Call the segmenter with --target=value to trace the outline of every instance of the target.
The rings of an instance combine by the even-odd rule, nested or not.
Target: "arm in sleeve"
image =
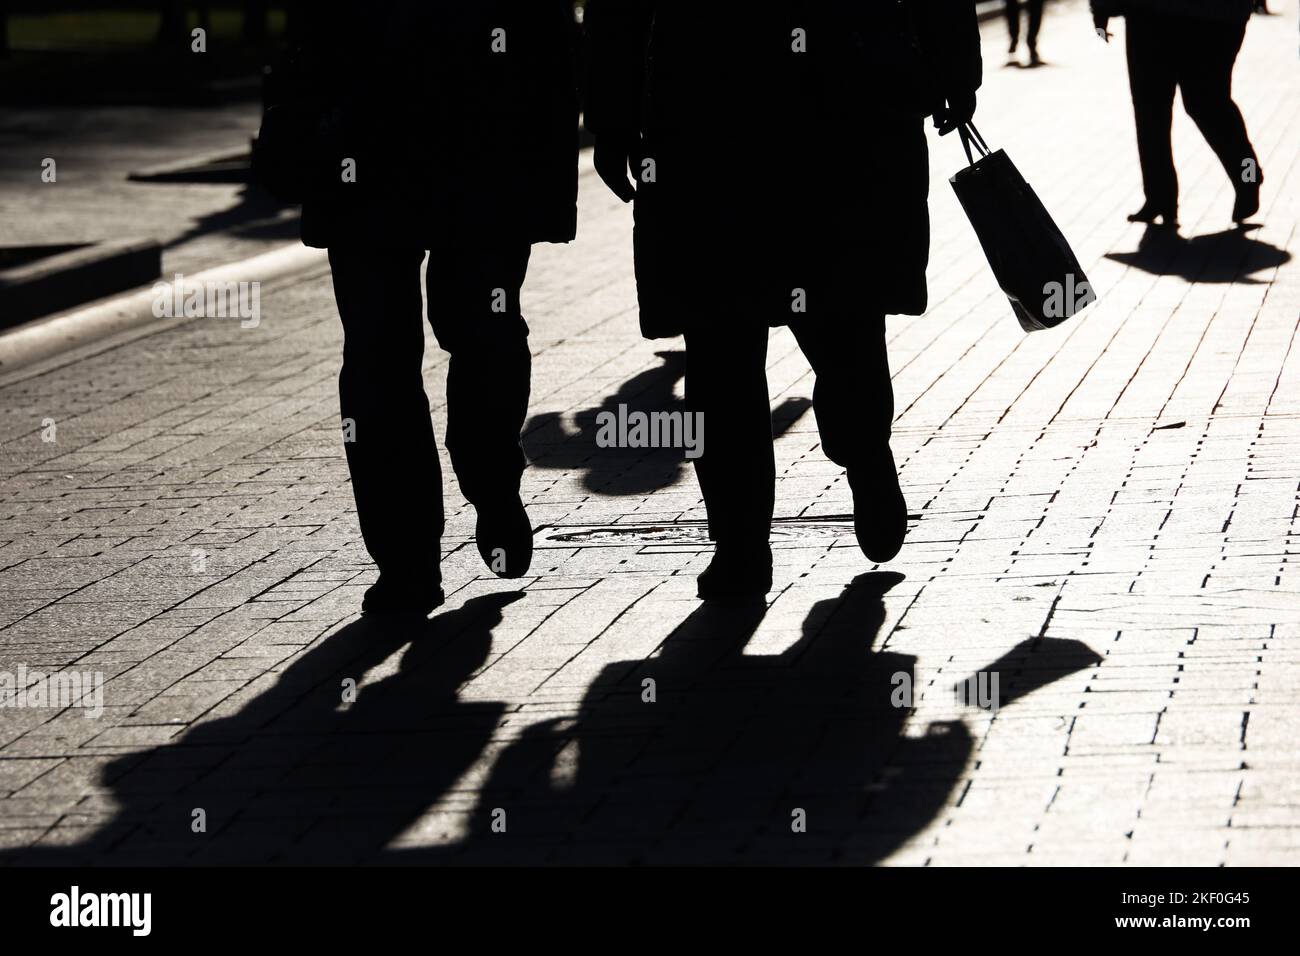
[[[589,64],[585,124],[588,130],[597,135],[634,136],[640,130],[642,93],[645,80],[646,54],[657,0],[589,0],[584,21],[589,40]]]
[[[930,58],[936,70],[938,83],[944,96],[948,98],[974,94],[981,86],[983,68],[980,33],[975,0],[916,0],[917,27],[923,47],[930,51]]]

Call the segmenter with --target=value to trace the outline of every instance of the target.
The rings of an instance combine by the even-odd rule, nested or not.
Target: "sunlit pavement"
[[[267,285],[258,326],[201,318],[105,351],[0,377],[0,673],[102,675],[102,714],[26,702],[0,709],[0,842],[7,860],[250,862],[747,862],[942,864],[1280,864],[1300,861],[1300,585],[1295,570],[1300,449],[1300,272],[1294,263],[1300,130],[1296,3],[1281,14],[1252,22],[1235,87],[1266,172],[1260,229],[1231,236],[1231,186],[1188,118],[1176,115],[1184,241],[1152,240],[1123,217],[1141,203],[1121,35],[1102,45],[1078,2],[1048,12],[1039,70],[1006,67],[1002,24],[988,23],[980,131],[1010,154],[1071,239],[1101,300],[1060,329],[1026,336],[1018,327],[945,180],[965,162],[957,141],[932,139],[934,243],[929,314],[889,324],[898,414],[893,446],[914,520],[900,558],[876,569],[855,548],[845,479],[819,452],[807,366],[785,330],[773,333],[768,372],[779,433],[775,587],[765,608],[700,609],[693,580],[709,559],[697,486],[680,453],[597,448],[594,417],[602,408],[669,409],[681,393],[681,343],[637,337],[628,211],[603,190],[584,157],[579,242],[537,249],[524,299],[536,357],[525,491],[538,547],[530,576],[514,583],[492,577],[472,546],[473,515],[449,477],[446,606],[425,629],[356,624],[362,592],[374,578],[359,538],[339,440],[336,383],[341,337],[325,272]],[[428,382],[441,435],[445,356],[428,340]],[[959,701],[952,687],[972,675],[975,691]]]

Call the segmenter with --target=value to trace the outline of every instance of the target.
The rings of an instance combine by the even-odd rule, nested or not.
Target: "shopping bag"
[[[991,151],[977,129],[969,123],[957,129],[970,164],[950,179],[954,190],[979,239],[985,255],[1022,328],[1027,332],[1055,327],[1096,301],[1096,294],[1064,235],[1004,151]],[[980,155],[976,160],[971,147]]]

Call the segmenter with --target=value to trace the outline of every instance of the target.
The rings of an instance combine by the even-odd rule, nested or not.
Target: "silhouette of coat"
[[[308,5],[304,45],[308,84],[327,107],[331,135],[320,164],[329,188],[304,204],[302,235],[305,244],[323,248],[347,242],[424,247],[570,241],[576,233],[578,118],[574,26],[570,4],[562,0],[485,0],[432,4],[409,0],[378,0],[366,3]],[[355,182],[343,182],[343,160],[355,159]]]
[[[1248,21],[1255,5],[1254,0],[1091,0],[1093,13],[1108,16],[1122,16],[1129,13],[1171,14],[1206,19],[1217,19],[1235,23]]]
[[[730,0],[589,0],[586,22],[592,43],[586,125],[596,136],[639,137],[642,154],[633,169],[637,182],[635,241],[642,330],[648,337],[676,336],[696,321],[718,321],[720,301],[746,316],[780,325],[791,313],[792,294],[850,277],[878,312],[920,314],[926,307],[928,153],[923,119],[952,94],[972,94],[980,85],[981,61],[974,5],[967,0],[882,5],[844,1],[775,0],[760,4]],[[916,12],[914,27],[903,21],[908,8]]]

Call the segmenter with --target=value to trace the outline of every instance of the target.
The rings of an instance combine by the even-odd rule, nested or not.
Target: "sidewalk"
[[[254,255],[296,239],[298,214],[241,185],[204,183],[150,183],[127,181],[129,173],[246,146],[258,127],[260,106],[255,103],[206,108],[129,106],[6,108],[0,116],[0,217],[5,245],[63,244],[125,238],[155,239],[163,245],[163,275],[167,278]],[[42,181],[43,161],[53,158],[58,178],[52,183]]]
[[[819,452],[808,369],[786,330],[774,332],[768,372],[779,427],[775,589],[765,614],[702,608],[693,581],[709,558],[696,482],[678,456],[611,452],[594,446],[594,412],[620,404],[657,409],[680,394],[681,344],[638,339],[630,251],[631,212],[605,192],[584,158],[578,242],[536,250],[525,296],[535,358],[525,497],[538,532],[533,575],[519,583],[491,578],[472,545],[473,515],[451,482],[444,567],[449,603],[421,633],[386,633],[355,618],[372,573],[360,542],[338,437],[336,379],[341,337],[325,272],[264,288],[260,325],[197,319],[120,346],[0,376],[0,671],[103,673],[103,716],[38,706],[0,708],[0,862],[750,862],[931,864],[1292,864],[1300,862],[1300,588],[1293,567],[1300,446],[1300,268],[1295,264],[1300,93],[1295,67],[1298,4],[1273,2],[1284,14],[1252,22],[1236,87],[1266,173],[1262,227],[1244,242],[1227,235],[1232,192],[1213,156],[1181,111],[1175,120],[1185,245],[1151,245],[1123,216],[1141,203],[1119,22],[1109,47],[1094,37],[1083,3],[1053,5],[1043,29],[1041,70],[1004,69],[1004,25],[987,23],[980,131],[1013,157],[1072,241],[1102,298],[1063,329],[1024,336],[995,284],[945,179],[965,161],[957,142],[932,138],[934,243],[929,314],[890,320],[898,417],[893,445],[914,519],[901,558],[881,569],[868,566],[853,542],[847,484]],[[997,673],[1001,705],[993,711],[954,699],[954,683]],[[445,356],[428,340],[427,380],[442,434]],[[901,674],[918,674],[912,708],[892,706]]]

